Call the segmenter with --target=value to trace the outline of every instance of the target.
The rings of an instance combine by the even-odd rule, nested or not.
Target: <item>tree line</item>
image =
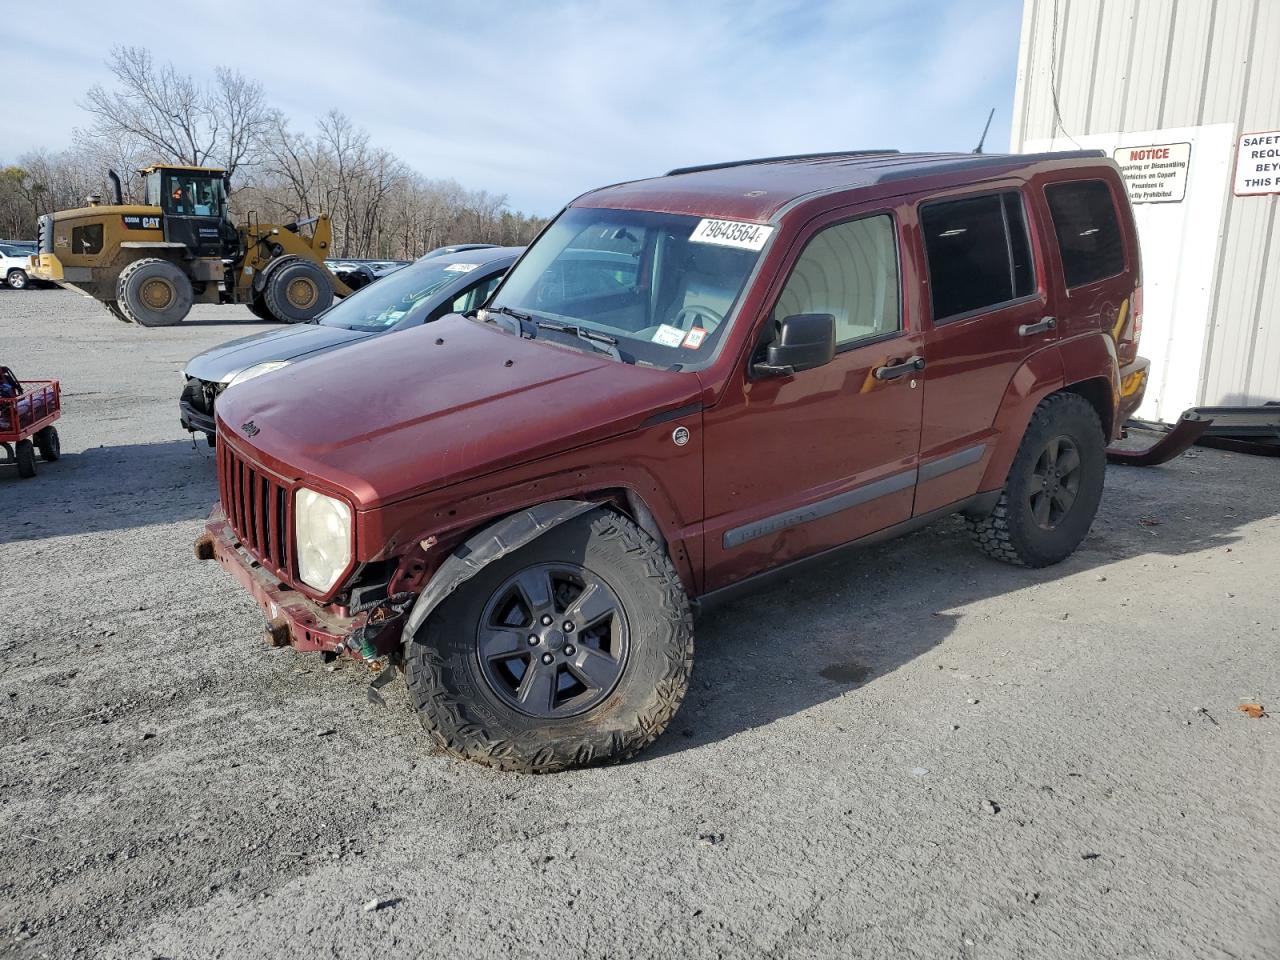
[[[116,47],[107,62],[116,84],[91,87],[82,104],[91,122],[75,131],[72,147],[62,151],[35,150],[0,168],[0,238],[33,239],[40,214],[84,205],[87,195],[114,196],[105,172],[112,168],[121,175],[125,202],[142,202],[142,182],[131,172],[154,161],[225,168],[231,175],[231,213],[238,223],[251,211],[263,222],[287,222],[328,212],[333,222],[335,255],[345,257],[412,259],[437,246],[468,241],[517,245],[529,242],[546,220],[511,210],[505,195],[467,189],[452,179],[428,178],[370,139],[350,118],[335,109],[319,119],[313,132],[295,130],[281,112],[269,104],[261,84],[223,67],[205,84],[167,64],[157,64],[144,47]]]

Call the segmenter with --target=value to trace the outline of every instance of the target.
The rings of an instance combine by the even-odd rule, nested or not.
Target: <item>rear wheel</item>
[[[267,322],[275,322],[276,318],[267,307],[264,297],[259,296],[255,296],[247,305],[250,312],[260,319]]]
[[[129,317],[125,315],[116,301],[104,301],[103,305],[113,317],[125,323],[130,323],[134,322]]]
[[[52,426],[46,426],[36,433],[34,440],[36,446],[40,454],[41,459],[47,462],[54,462],[60,458],[60,438],[56,429]]]
[[[19,474],[23,478],[32,478],[36,476],[36,464],[34,448],[31,439],[24,439],[17,443],[15,449],[15,457]]]
[[[117,282],[117,305],[124,315],[138,324],[149,327],[173,325],[182,321],[189,312],[193,301],[192,283],[179,267],[167,260],[147,258],[128,265],[121,273]]]
[[[1041,567],[1058,563],[1074,552],[1089,531],[1101,499],[1105,472],[1105,441],[1099,416],[1090,403],[1078,394],[1058,393],[1043,400],[1034,413],[1012,465],[1001,497],[990,516],[966,521],[977,546],[992,558],[1029,567]]]
[[[450,595],[422,626],[407,652],[406,677],[412,701],[427,730],[444,748],[455,755],[501,769],[538,773],[625,759],[653,741],[671,721],[687,689],[693,651],[691,614],[686,596],[667,555],[655,541],[624,517],[603,510],[572,520],[484,568]]]
[[[293,255],[271,264],[264,286],[263,297],[266,307],[275,318],[286,323],[305,322],[315,318],[333,303],[333,288],[326,270],[310,261]]]
[[[11,288],[19,290],[24,289],[28,286],[28,278],[26,273],[20,269],[11,269],[6,276],[6,282]]]

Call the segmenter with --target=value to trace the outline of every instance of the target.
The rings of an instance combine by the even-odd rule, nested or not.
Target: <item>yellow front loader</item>
[[[39,225],[39,251],[31,260],[29,275],[71,288],[100,301],[119,319],[147,326],[174,325],[186,317],[193,303],[245,303],[259,318],[290,323],[309,321],[352,290],[324,266],[332,244],[332,226],[327,214],[288,224],[260,224],[251,213],[246,224],[233,225],[227,205],[227,174],[220,169],[155,164],[139,172],[145,183],[144,205],[124,205],[118,176],[110,170],[116,203],[104,204],[90,196],[88,206],[42,216]]]

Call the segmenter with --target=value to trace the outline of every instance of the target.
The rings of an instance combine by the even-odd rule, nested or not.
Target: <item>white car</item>
[[[10,287],[14,289],[25,289],[29,282],[27,272],[31,252],[21,247],[8,244],[0,244],[0,278]]]

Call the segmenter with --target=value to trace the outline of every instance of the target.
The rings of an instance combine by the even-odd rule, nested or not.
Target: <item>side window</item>
[[[481,281],[466,289],[453,300],[449,312],[458,313],[464,313],[479,306],[484,303],[502,278],[502,273]]]
[[[1119,274],[1124,270],[1124,253],[1112,192],[1103,180],[1092,180],[1048,185],[1045,191],[1061,255],[1067,288],[1079,286]]]
[[[1021,197],[1016,191],[931,204],[921,209],[921,221],[928,262],[934,320],[938,323],[954,317],[1030,295],[1035,289],[1034,269]]]
[[[795,314],[830,313],[835,317],[838,346],[896,331],[901,328],[899,301],[900,288],[895,224],[889,215],[878,215],[827,227],[810,240],[795,265],[778,300],[774,314],[776,321]]]

